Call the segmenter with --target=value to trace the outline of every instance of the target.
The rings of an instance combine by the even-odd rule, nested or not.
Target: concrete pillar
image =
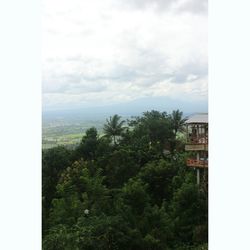
[[[197,168],[197,185],[201,184],[200,183],[200,170],[201,169]],[[197,161],[200,159],[199,152],[197,152],[197,158],[196,156]]]
[[[201,184],[200,183],[200,170],[201,169],[197,168],[197,185]]]

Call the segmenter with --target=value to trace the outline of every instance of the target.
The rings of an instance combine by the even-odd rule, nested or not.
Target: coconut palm
[[[174,131],[174,135],[176,136],[178,131],[179,132],[183,132],[184,131],[185,123],[187,119],[185,118],[183,118],[183,112],[181,112],[178,110],[174,110],[170,116],[172,126]]]
[[[122,117],[116,114],[105,121],[107,121],[106,125],[105,123],[103,128],[105,135],[112,138],[115,145],[117,143],[116,138],[117,136],[121,136],[122,133],[125,128],[124,129],[123,125],[125,122],[124,120],[120,121]]]

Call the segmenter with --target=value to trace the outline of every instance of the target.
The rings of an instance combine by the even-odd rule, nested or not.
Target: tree
[[[184,132],[185,130],[185,123],[187,119],[185,118],[183,118],[183,112],[181,112],[178,110],[174,110],[170,116],[170,122],[172,130],[174,134],[173,138],[170,141],[170,149],[173,153],[174,150],[183,150],[184,146],[183,142],[184,141],[179,138],[178,139],[179,132]]]
[[[151,162],[147,164],[142,169],[139,174],[140,178],[142,179],[144,183],[147,183],[148,187],[148,191],[152,198],[152,199],[156,204],[161,205],[163,201],[163,200],[168,201],[172,200],[173,190],[172,179],[176,176],[178,169],[175,165],[165,160],[161,160],[159,161]]]
[[[143,212],[149,201],[149,196],[147,193],[146,188],[147,190],[147,185],[143,183],[140,179],[130,179],[124,186],[122,190],[123,192],[123,196],[125,203],[126,204],[130,206],[135,216],[136,215],[141,215]]]
[[[60,146],[57,147],[49,149],[43,151],[42,156],[42,193],[43,199],[42,197],[43,209],[43,230],[46,230],[47,226],[47,219],[49,211],[51,207],[51,202],[54,197],[55,197],[56,193],[56,186],[61,174],[67,166],[68,168],[72,162],[72,152],[64,147]]]
[[[183,132],[184,130],[185,123],[187,119],[185,118],[183,118],[183,112],[182,112],[178,110],[174,110],[173,112],[172,110],[172,113],[170,117],[171,121],[171,125],[172,125],[175,137],[176,137],[178,131],[179,132]]]
[[[174,136],[171,125],[171,121],[169,117],[166,112],[161,112],[153,110],[149,112],[144,112],[142,117],[137,117],[136,119],[129,122],[129,125],[132,126],[135,136],[136,137],[144,138],[148,138],[149,140],[150,147],[155,147],[158,151],[162,153],[164,149],[169,148],[169,143],[173,140]]]
[[[120,116],[116,114],[114,116],[109,118],[109,121],[107,118],[107,123],[105,124],[103,129],[106,136],[113,138],[113,141],[116,146],[116,144],[117,142],[116,137],[121,135],[124,130],[123,124],[124,126],[125,121],[121,120],[121,116]]]
[[[122,149],[118,149],[120,150],[115,150],[113,153],[108,156],[108,160],[104,170],[105,170],[105,174],[110,177],[106,180],[106,182],[109,187],[119,187],[123,186],[124,183],[128,181],[128,179],[134,176],[138,173],[139,169],[139,167],[130,151],[128,150]]]
[[[206,194],[200,191],[195,181],[195,176],[190,173],[187,173],[185,179],[180,188],[176,190],[173,196],[170,207],[170,212],[171,216],[174,226],[174,231],[177,242],[180,241],[184,243],[190,244],[195,243],[202,243],[207,242],[207,211]]]
[[[49,221],[52,225],[65,224],[69,226],[74,225],[79,217],[83,214],[85,209],[89,209],[91,214],[99,214],[99,213],[109,209],[109,205],[108,198],[109,200],[108,192],[107,188],[102,184],[104,178],[101,174],[101,170],[97,170],[95,174],[90,174],[88,163],[83,161],[75,161],[71,166],[64,170],[58,183],[56,187],[57,193],[57,197],[52,200],[52,207],[50,211]]]
[[[86,133],[85,137],[84,135],[80,144],[76,150],[77,158],[81,158],[82,157],[85,159],[94,159],[96,154],[96,152],[98,145],[98,135],[97,130],[95,127],[91,127],[93,128],[89,128],[86,132]]]

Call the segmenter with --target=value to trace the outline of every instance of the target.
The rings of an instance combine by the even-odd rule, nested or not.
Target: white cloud
[[[44,0],[43,9],[43,103],[45,107],[50,107],[64,105],[86,104],[90,105],[122,102],[146,96],[167,96],[175,98],[207,99],[207,25],[206,0],[186,0],[172,1],[154,0],[148,1],[88,0]]]

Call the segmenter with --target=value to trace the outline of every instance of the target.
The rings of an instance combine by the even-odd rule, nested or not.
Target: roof
[[[188,118],[186,122],[186,123],[190,124],[195,123],[208,123],[208,113],[199,113],[194,115],[193,115]]]

